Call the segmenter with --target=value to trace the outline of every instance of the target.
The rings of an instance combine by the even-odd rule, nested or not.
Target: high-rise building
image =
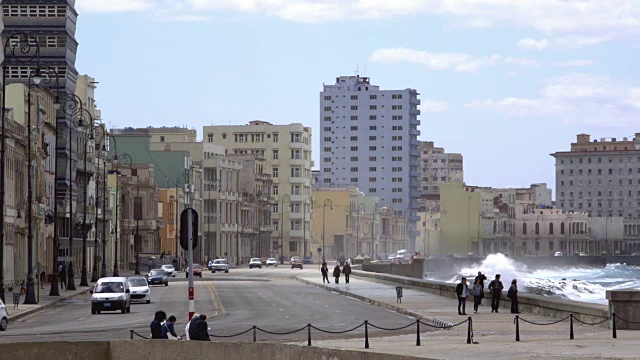
[[[415,89],[391,90],[381,90],[378,85],[371,85],[369,77],[351,76],[339,76],[334,85],[325,85],[320,95],[320,127],[321,131],[320,148],[321,149],[319,187],[356,186],[367,195],[379,197],[382,206],[390,208],[398,215],[403,215],[408,221],[407,243],[410,251],[415,249],[416,223],[419,219],[415,213],[419,208],[419,142],[417,138],[420,133],[418,129],[420,122],[417,117],[420,115],[418,93]]]
[[[271,249],[273,258],[283,256],[287,259],[291,256],[300,256],[309,254],[310,217],[311,169],[313,164],[311,155],[312,137],[311,129],[301,124],[278,125],[256,120],[243,125],[204,126],[204,141],[225,147],[227,155],[252,155],[266,160],[263,169],[264,174],[271,174],[272,183],[271,188],[272,200],[275,204],[271,208],[271,217],[274,228],[271,238]]]
[[[437,208],[440,193],[439,184],[445,182],[456,182],[460,183],[464,182],[463,159],[463,155],[456,153],[447,153],[443,147],[434,147],[434,142],[430,141],[421,141],[419,146],[420,156],[420,166],[421,178],[420,176],[421,207],[427,212],[439,211],[435,208]]]

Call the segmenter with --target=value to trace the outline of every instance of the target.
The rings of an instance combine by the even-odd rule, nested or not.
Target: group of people
[[[478,313],[478,308],[481,304],[484,294],[485,281],[487,278],[480,270],[475,278],[470,292],[468,285],[466,276],[462,278],[460,283],[456,287],[456,291],[458,298],[458,315],[466,315],[466,300],[470,295],[474,295],[474,313]],[[492,312],[499,313],[500,301],[504,286],[500,279],[502,275],[496,274],[494,279],[489,283],[488,288],[491,295],[491,306]],[[519,314],[517,292],[518,294],[517,280],[513,279],[507,293],[507,297],[511,300],[511,313]]]
[[[182,337],[177,335],[175,331],[175,325],[177,321],[176,317],[172,315],[168,317],[164,311],[157,311],[154,316],[154,320],[150,323],[151,335],[151,339],[169,339],[169,335],[179,340],[183,339]],[[185,334],[186,340],[206,341],[210,341],[209,330],[208,325],[206,321],[207,317],[203,314],[194,314],[194,315],[185,327]]]
[[[341,274],[344,274],[345,281],[348,285],[350,279],[351,269],[350,262],[346,262],[341,271],[340,267],[340,263],[336,263],[332,274],[335,279],[335,283],[338,285]],[[321,268],[321,272],[323,280],[323,283],[330,283],[328,276],[329,271],[326,262],[323,262]]]

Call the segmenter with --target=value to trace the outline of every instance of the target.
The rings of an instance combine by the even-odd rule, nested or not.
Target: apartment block
[[[610,225],[617,217],[622,219],[623,239],[618,239],[608,248],[610,252],[630,253],[640,250],[640,133],[636,133],[633,137],[591,139],[590,134],[577,134],[577,141],[571,144],[569,151],[561,151],[551,154],[556,160],[556,205],[567,212],[584,212],[595,218],[605,217],[608,221],[594,222],[594,232],[603,233],[607,241],[611,240],[607,232]]]
[[[271,207],[271,215],[273,230],[271,237],[271,253],[277,257],[303,256],[310,234],[309,224],[311,185],[311,168],[313,164],[311,153],[312,135],[311,129],[300,124],[276,125],[264,121],[254,120],[245,125],[211,126],[204,126],[204,141],[224,147],[227,155],[237,155],[252,156],[257,159],[265,159],[262,173],[271,175],[271,195],[274,203]]]
[[[439,184],[445,182],[456,182],[460,183],[464,182],[463,158],[462,154],[456,153],[447,153],[443,147],[435,147],[434,142],[430,141],[421,141],[419,146],[420,158],[420,189],[421,195],[420,200],[421,210],[428,212],[437,212],[437,206],[439,201],[440,191]]]
[[[379,86],[371,84],[369,77],[351,76],[341,76],[336,78],[335,84],[324,86],[320,96],[320,126],[321,132],[320,147],[321,153],[319,182],[321,187],[350,186],[357,186],[367,195],[379,197],[381,203],[396,213],[406,215],[408,222],[408,248],[413,250],[416,227],[420,182],[418,138],[420,134],[418,115],[420,115],[418,93],[415,89],[391,90],[382,90]]]

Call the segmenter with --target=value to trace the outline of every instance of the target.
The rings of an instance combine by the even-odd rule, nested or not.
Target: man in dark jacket
[[[341,271],[340,269],[340,265],[337,263],[333,271],[333,276],[335,279],[335,283],[338,284],[339,282],[340,275]]]
[[[198,318],[194,317],[191,321],[189,329],[189,336],[190,340],[203,341],[210,341],[210,337],[208,331],[208,325],[206,321],[206,315],[200,314]]]
[[[151,339],[162,339],[162,322],[167,319],[166,318],[166,313],[163,311],[157,311],[154,316],[154,319],[150,325],[151,335]]]
[[[325,262],[322,263],[321,272],[323,280],[323,282],[324,284],[326,279],[326,283],[330,283],[330,281],[328,278],[328,270],[327,263]]]
[[[492,311],[498,313],[499,311],[499,305],[501,294],[503,290],[504,286],[500,280],[500,274],[497,274],[494,280],[489,284],[488,288],[492,295],[492,299],[491,303]]]
[[[482,288],[482,291],[480,297],[483,298],[484,298],[484,289],[485,285],[484,281],[488,279],[487,278],[486,275],[481,273],[481,271],[478,271],[478,275],[476,276],[474,280],[474,284],[475,284],[475,280],[478,280]]]
[[[461,315],[467,315],[466,312],[466,301],[470,294],[468,288],[467,280],[464,276],[456,287],[456,291],[458,298],[458,314]],[[462,307],[462,312],[461,310]]]
[[[343,273],[345,276],[345,281],[348,285],[349,282],[349,278],[351,273],[351,268],[349,263],[346,263],[343,268]]]

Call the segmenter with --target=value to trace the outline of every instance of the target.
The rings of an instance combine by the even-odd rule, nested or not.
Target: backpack
[[[508,291],[507,296],[508,298],[512,298],[514,294],[514,292],[512,288],[510,287]]]

